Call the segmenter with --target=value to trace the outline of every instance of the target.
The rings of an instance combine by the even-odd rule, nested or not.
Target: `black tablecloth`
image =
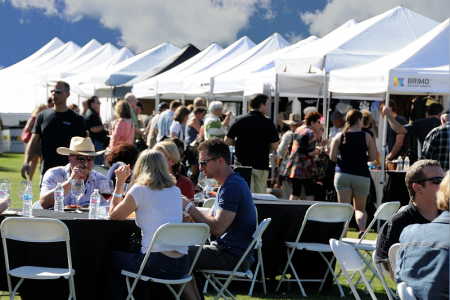
[[[67,225],[70,235],[73,267],[76,272],[74,277],[77,299],[106,299],[106,254],[112,250],[125,251],[128,247],[131,234],[138,229],[134,221],[88,220],[88,214],[60,213],[47,210],[33,210],[33,216],[38,217],[47,217],[60,219]],[[281,274],[287,260],[285,241],[294,241],[301,226],[305,213],[315,201],[271,201],[255,200],[260,221],[270,217],[272,221],[263,236],[263,255],[266,277],[271,278]],[[24,247],[23,242],[13,241],[8,241],[8,247],[10,259],[10,267],[14,268],[20,265],[31,265],[67,268],[67,261],[64,243],[31,243]],[[19,290],[23,299],[65,299],[69,292],[67,279],[36,281],[26,279]],[[293,262],[300,278],[322,278],[326,269],[326,265],[318,254],[300,250],[294,257]],[[329,238],[337,238],[343,227],[315,222],[310,222],[303,233],[302,242],[315,242],[328,243]],[[150,288],[156,299],[172,299],[171,295],[163,285],[151,284]],[[7,285],[4,259],[0,258],[0,290],[8,290]],[[330,288],[332,278],[330,274],[325,288]],[[18,281],[13,278],[13,286]],[[0,216],[0,222],[5,217]]]
[[[408,191],[406,185],[405,180],[406,172],[397,172],[387,172],[385,187],[385,194],[383,198],[383,202],[400,201],[402,207],[409,204],[410,199]]]

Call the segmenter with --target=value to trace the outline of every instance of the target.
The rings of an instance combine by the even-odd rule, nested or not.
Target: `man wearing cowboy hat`
[[[90,197],[95,188],[100,190],[101,181],[108,179],[105,176],[93,170],[95,156],[103,154],[104,150],[96,152],[94,145],[90,138],[76,137],[72,137],[69,148],[63,147],[59,147],[56,151],[58,154],[68,156],[69,163],[65,166],[55,167],[50,169],[44,174],[40,194],[40,203],[43,208],[46,209],[54,206],[54,191],[58,183],[62,183],[64,190],[64,205],[76,205],[76,199],[70,191],[71,187],[71,179],[83,179],[85,182],[85,193],[80,199],[79,205],[82,207],[89,205]],[[101,203],[106,201],[102,196]]]
[[[289,120],[282,120],[282,122],[290,127],[290,130],[285,133],[282,137],[280,144],[277,150],[277,156],[282,159],[279,170],[279,174],[282,174],[285,168],[287,161],[289,157],[295,130],[302,125],[303,121],[302,120],[301,114],[289,114]],[[278,181],[282,183],[283,198],[288,199],[292,192],[292,186],[291,182],[284,177],[279,175]]]

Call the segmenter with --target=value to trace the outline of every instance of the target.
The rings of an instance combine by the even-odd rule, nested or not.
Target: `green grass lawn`
[[[316,289],[304,288],[308,298],[302,297],[301,293],[296,283],[290,283],[290,291],[288,291],[288,283],[283,283],[279,293],[275,293],[276,283],[268,283],[268,294],[263,294],[261,284],[256,283],[254,288],[253,297],[247,296],[250,285],[250,283],[244,285],[240,283],[236,286],[232,283],[229,290],[233,293],[238,300],[257,299],[265,299],[269,300],[276,299],[310,299],[315,300],[338,299],[354,299],[354,295],[349,295],[350,289],[344,276],[340,276],[339,281],[342,286],[346,296],[345,298],[340,298],[339,290],[335,284],[330,291],[323,291],[318,293]],[[0,158],[0,178],[9,178],[11,181],[12,189],[10,197],[12,201],[11,208],[22,208],[22,202],[17,193],[19,183],[22,179],[20,171],[23,163],[24,154],[10,153],[4,153]],[[374,279],[372,284],[376,295],[378,299],[388,299],[381,283],[378,279]],[[37,169],[33,179],[33,184],[34,202],[39,198],[39,171]],[[361,299],[371,299],[370,295],[362,292],[364,285],[362,284],[357,287]],[[210,286],[209,294],[205,295],[205,299],[209,300],[214,299],[215,294]],[[374,241],[378,234],[372,231],[367,235],[367,239]],[[357,232],[350,228],[348,235],[351,238],[357,238]],[[396,286],[390,278],[386,278],[389,286],[394,290]],[[336,263],[336,275],[341,268]],[[367,271],[365,276],[371,278],[371,272]],[[19,296],[14,299],[20,299]],[[354,281],[356,281],[356,275]]]

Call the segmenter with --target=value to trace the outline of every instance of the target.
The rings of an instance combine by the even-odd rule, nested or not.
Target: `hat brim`
[[[282,120],[283,123],[287,125],[298,125],[303,123],[302,121],[286,120]]]
[[[67,156],[73,154],[77,155],[92,156],[96,156],[101,155],[106,151],[104,150],[96,152],[92,152],[88,151],[86,152],[74,151],[69,149],[65,147],[60,147],[58,148],[57,148],[56,152],[61,155],[65,155]]]

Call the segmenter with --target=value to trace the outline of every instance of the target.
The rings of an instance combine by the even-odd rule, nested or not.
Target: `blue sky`
[[[64,42],[73,41],[81,47],[92,39],[96,39],[102,44],[109,42],[119,47],[126,46],[138,53],[167,40],[180,47],[190,42],[202,50],[212,42],[216,42],[225,47],[242,36],[246,35],[258,44],[276,31],[293,43],[312,34],[322,36],[352,18],[360,21],[394,7],[403,4],[410,9],[441,22],[447,18],[446,12],[450,11],[450,1],[444,0],[404,0],[385,0],[371,1],[349,0],[170,0],[26,0],[18,1],[0,0],[0,40],[4,42],[0,48],[0,68],[9,66],[29,56],[56,36]]]

